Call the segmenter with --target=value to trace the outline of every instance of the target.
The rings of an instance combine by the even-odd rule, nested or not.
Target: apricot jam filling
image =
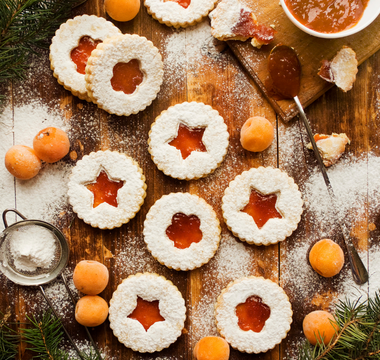
[[[176,2],[177,3],[183,7],[183,8],[187,9],[190,4],[191,4],[191,0],[165,0],[165,2],[168,1]]]
[[[282,216],[277,210],[275,206],[277,201],[277,194],[262,195],[256,190],[252,189],[250,196],[249,203],[241,210],[250,215],[254,220],[259,229],[263,227],[269,219],[276,218],[282,218]]]
[[[89,36],[83,36],[79,41],[78,47],[74,48],[71,52],[71,57],[72,61],[76,64],[77,68],[77,72],[81,74],[85,74],[85,68],[87,64],[88,58],[90,57],[91,53],[96,47],[96,46],[103,41],[99,40],[94,40]]]
[[[169,145],[173,146],[179,150],[180,150],[183,159],[185,159],[194,151],[206,152],[207,150],[202,140],[205,128],[190,128],[183,124],[179,125],[178,133],[177,137],[172,140]]]
[[[123,181],[116,181],[110,180],[106,172],[105,171],[101,171],[95,182],[90,184],[86,185],[86,188],[92,192],[94,195],[93,209],[105,202],[112,206],[117,207],[118,206],[117,197],[117,193],[119,189],[123,186]]]
[[[262,24],[258,24],[254,21],[252,17],[252,13],[241,8],[240,17],[236,25],[231,29],[234,34],[246,37],[254,37],[263,44],[268,44],[272,41],[274,37],[275,31],[274,29],[268,26]]]
[[[292,14],[300,23],[313,30],[323,33],[335,33],[343,31],[352,27],[359,22],[369,1],[370,0],[342,0],[338,1],[322,0],[303,0],[299,1],[285,0],[286,5]]]
[[[166,235],[173,241],[176,248],[183,249],[190,247],[192,243],[199,243],[202,239],[202,232],[200,229],[200,220],[197,216],[193,215],[188,216],[182,213],[178,213],[172,216],[172,223],[166,230]]]
[[[165,321],[165,320],[161,315],[159,309],[159,300],[157,300],[150,302],[143,299],[137,296],[137,305],[133,312],[127,317],[133,319],[134,319],[140,322],[146,331],[156,322]]]
[[[113,69],[113,76],[111,80],[111,85],[115,91],[122,91],[126,94],[130,94],[134,93],[136,89],[142,82],[144,78],[144,74],[140,69],[140,64],[137,59],[133,59],[126,63],[121,62],[116,64]]]
[[[270,316],[271,311],[269,306],[263,303],[261,297],[254,295],[248,298],[244,303],[237,305],[236,310],[236,314],[238,318],[238,325],[243,331],[247,331],[251,330],[255,332],[260,332],[263,328],[266,321]]]

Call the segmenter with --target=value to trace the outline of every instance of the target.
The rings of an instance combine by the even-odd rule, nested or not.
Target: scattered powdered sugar
[[[212,39],[210,31],[210,26],[208,22],[204,20],[198,24],[187,29],[173,30],[173,34],[167,37],[165,41],[163,51],[164,53],[165,75],[175,73],[176,69],[190,66],[202,60],[202,50],[208,42]]]
[[[15,179],[5,168],[4,162],[0,162],[0,196],[2,200],[2,208],[16,208],[28,218],[41,219],[47,221],[53,221],[56,216],[67,204],[67,183],[69,175],[71,171],[71,165],[65,163],[62,161],[54,164],[45,164],[38,175],[32,179],[25,181]],[[49,106],[40,102],[39,100],[31,100],[29,103],[16,106],[12,109],[12,105],[8,104],[0,115],[0,158],[4,158],[7,151],[13,144],[22,145],[33,146],[33,137],[41,130],[49,126],[53,126],[66,130],[65,120],[63,112],[55,106]]]
[[[380,159],[368,153],[368,158],[352,159],[345,159],[328,169],[328,175],[337,200],[336,205],[339,220],[344,220],[350,214],[354,213],[356,217],[363,216],[367,210],[365,204],[368,198],[372,199],[369,203],[370,209],[377,209],[380,203],[379,197],[380,181]],[[313,222],[329,226],[334,219],[334,213],[324,180],[319,170],[315,170],[305,184],[305,188],[304,197],[306,205],[313,215]]]
[[[198,302],[193,306],[191,317],[191,331],[193,346],[201,338],[205,336],[217,335],[214,313],[214,306],[219,295],[224,288],[232,281],[252,274],[253,250],[252,248],[238,241],[229,233],[223,233],[220,245],[216,254],[205,267],[202,282],[203,284],[202,295]]]
[[[33,272],[39,268],[49,268],[54,258],[57,247],[57,239],[53,232],[42,226],[33,225],[31,226],[25,226],[15,230],[10,233],[10,249],[15,265],[18,270]]]

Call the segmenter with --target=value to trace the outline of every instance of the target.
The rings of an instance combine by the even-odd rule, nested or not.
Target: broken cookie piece
[[[268,26],[258,23],[255,15],[252,9],[253,5],[251,0],[222,0],[214,10],[209,15],[211,19],[211,34],[216,38],[223,41],[232,40],[239,40],[244,41],[252,37],[251,44],[259,49],[263,45],[269,44],[274,39],[275,30]]]
[[[327,168],[328,167],[336,163],[345,151],[345,145],[350,144],[350,140],[345,133],[338,134],[334,133],[331,135],[318,134],[314,135],[314,139],[316,143],[324,164]],[[307,146],[307,148],[313,150],[312,145],[310,142]]]
[[[356,79],[356,75],[358,71],[358,63],[356,58],[356,54],[351,48],[344,46],[335,56],[331,61],[326,60],[322,60],[322,65],[318,74],[321,78],[329,82],[334,83],[345,92],[351,89]]]

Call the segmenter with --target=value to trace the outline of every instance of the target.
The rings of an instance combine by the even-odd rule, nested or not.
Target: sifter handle
[[[8,226],[8,223],[6,218],[6,214],[9,212],[13,212],[15,213],[24,220],[28,219],[17,210],[15,209],[7,209],[5,210],[4,211],[2,215],[3,221],[5,228],[9,227]]]

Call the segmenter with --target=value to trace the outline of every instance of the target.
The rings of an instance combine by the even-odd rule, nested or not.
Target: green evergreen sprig
[[[64,336],[61,321],[54,316],[50,311],[48,311],[39,316],[27,317],[31,326],[21,330],[22,339],[29,345],[28,350],[30,350],[37,354],[34,358],[45,360],[77,360],[78,358],[72,356],[67,352],[62,349],[62,341]],[[91,350],[89,354],[81,353],[82,357],[87,360],[100,360],[94,351]]]
[[[336,308],[334,316],[334,322],[339,328],[336,335],[329,344],[325,345],[321,341],[314,347],[307,340],[300,350],[299,356],[299,360],[359,360],[380,359],[380,297],[378,292],[374,297],[362,302],[359,300],[352,302],[348,300],[344,301],[340,301]]]
[[[2,316],[0,323],[0,360],[9,360],[14,359],[18,352],[19,337],[12,329],[8,327],[7,323],[10,313],[2,314],[0,311],[0,316]]]
[[[61,23],[65,21],[69,16],[72,8],[86,1],[87,0],[0,0],[0,85],[5,82],[13,79],[22,78],[28,66],[28,59],[30,54],[41,48],[48,48],[50,40]]]

